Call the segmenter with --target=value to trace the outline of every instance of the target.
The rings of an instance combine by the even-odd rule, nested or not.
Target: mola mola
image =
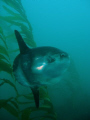
[[[18,42],[20,53],[21,54],[17,55],[14,61],[13,65],[13,69],[14,75],[16,79],[19,83],[23,85],[31,88],[34,98],[37,109],[39,106],[39,87],[43,85],[51,84],[57,81],[59,79],[55,79],[62,75],[67,69],[69,65],[70,62],[69,55],[65,52],[56,48],[47,46],[48,47],[40,47],[32,48],[32,49],[27,46],[24,41],[22,37],[16,29],[15,31],[15,35]]]

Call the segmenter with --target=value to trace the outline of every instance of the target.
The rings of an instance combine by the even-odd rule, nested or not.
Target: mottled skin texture
[[[32,91],[34,96],[35,102],[37,109],[39,106],[39,88],[41,85],[45,85],[51,83],[52,79],[62,75],[62,74],[68,67],[70,60],[69,62],[69,57],[67,53],[60,50],[56,48],[47,46],[48,47],[39,47],[31,49],[26,45],[21,36],[17,30],[15,30],[15,34],[17,39],[20,51],[20,54],[15,58],[13,66],[13,70],[15,77],[19,83],[25,86],[30,87]]]

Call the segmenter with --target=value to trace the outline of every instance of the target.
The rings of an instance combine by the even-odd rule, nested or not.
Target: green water
[[[0,120],[39,120],[90,120],[90,61],[90,22],[90,1],[88,0],[49,0],[21,0],[22,4],[26,13],[21,15],[20,13],[24,13],[24,11],[19,11],[22,7],[18,9],[19,3],[15,7],[15,3],[6,5],[4,2],[4,5],[8,8],[2,7],[2,0],[0,2],[0,12],[1,10],[0,16],[3,15],[4,17],[8,16],[9,11],[9,15],[13,15],[11,11],[7,10],[7,8],[12,10],[13,12],[18,13],[25,18],[27,15],[27,19],[23,19],[18,16],[14,18],[18,22],[14,23],[9,23],[9,20],[14,19],[9,16],[8,23],[0,18],[0,75]],[[67,52],[70,56],[71,62],[70,66],[68,70],[64,75],[60,82],[56,84],[47,86],[47,90],[41,89],[40,96],[41,100],[40,101],[40,107],[38,110],[35,108],[35,104],[31,92],[30,88],[25,87],[21,85],[17,82],[16,83],[12,74],[12,70],[9,66],[13,64],[13,61],[17,54],[19,53],[18,46],[14,33],[14,29],[22,30],[23,37],[28,36],[28,38],[24,39],[27,44],[32,47],[39,46],[51,46],[56,47],[62,50]],[[19,102],[15,101],[16,99],[17,93],[21,95],[18,99]],[[21,27],[21,24],[28,26],[27,32],[25,26]],[[6,64],[7,58],[10,64]],[[1,35],[6,41],[3,42]],[[12,0],[11,0],[7,0],[10,4]],[[12,2],[20,1],[20,0],[16,0]],[[3,52],[2,46],[5,48]],[[29,20],[30,24],[26,22]],[[19,22],[20,26],[16,24]],[[29,29],[30,34],[27,33]],[[15,11],[14,7],[17,8]],[[23,103],[25,102],[30,104]],[[7,48],[8,45],[8,50]]]

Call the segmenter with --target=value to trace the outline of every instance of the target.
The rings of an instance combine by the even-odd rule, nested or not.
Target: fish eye
[[[55,59],[49,56],[47,60],[49,64],[50,63],[51,63],[55,61]]]
[[[60,56],[61,58],[66,57],[66,54],[65,53],[61,53]]]

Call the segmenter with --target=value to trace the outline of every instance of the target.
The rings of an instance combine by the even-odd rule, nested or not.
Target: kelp
[[[6,109],[8,111],[13,115],[17,117],[18,117],[18,108],[17,110],[18,106],[14,103],[12,103],[15,107],[16,108],[12,107],[13,106],[9,103],[12,101],[10,100],[14,98],[12,97],[6,100],[2,99],[1,101],[0,99],[0,108],[2,108],[2,107]]]
[[[0,79],[2,81],[4,81],[0,84],[5,84],[6,83],[10,85],[12,87],[13,87],[17,94],[18,96],[18,92],[16,86],[15,87],[14,83],[7,79]]]
[[[25,39],[24,39],[27,44],[32,47],[36,47],[36,43],[34,42],[32,33],[32,29],[31,25],[26,16],[25,12],[21,3],[21,1],[15,0],[11,0],[5,1],[7,0],[1,0],[4,1],[8,6],[3,5],[4,10],[9,14],[6,16],[0,16],[1,19],[7,22],[13,26],[15,25],[16,26],[20,29],[22,30],[20,31],[23,35],[24,37],[25,35]]]
[[[34,106],[32,104],[34,101],[33,95],[32,93],[24,94],[19,93],[19,89],[18,91],[16,84],[16,81],[13,74],[13,69],[11,60],[10,56],[11,52],[13,54],[20,50],[17,48],[13,50],[10,51],[10,49],[7,43],[8,43],[9,38],[12,37],[14,40],[14,33],[9,34],[9,35],[4,33],[4,28],[0,26],[0,42],[1,40],[3,44],[0,44],[0,74],[2,74],[2,72],[6,75],[2,77],[4,78],[0,78],[0,87],[4,86],[5,85],[9,86],[15,91],[16,95],[12,97],[10,97],[6,99],[0,99],[0,109],[2,108],[8,111],[8,112],[19,120],[33,120],[37,118],[38,119],[42,120],[47,119],[56,120],[57,117],[55,112],[54,111],[53,106],[50,99],[48,94],[47,89],[46,87],[41,87],[40,90],[40,101],[43,100],[43,104],[38,109]],[[18,27],[19,31],[22,35],[26,43],[31,47],[36,47],[36,44],[33,38],[32,32],[32,28],[30,22],[29,22],[25,13],[25,11],[21,3],[21,0],[2,0],[3,4],[4,2],[3,8],[7,13],[7,15],[6,16],[0,15],[0,19],[8,23],[9,27],[15,26],[13,27]],[[42,111],[46,112],[44,114],[39,116],[38,118],[37,116],[31,117],[32,112],[33,113],[38,111]],[[11,79],[7,78],[7,77],[6,73],[10,75],[11,77]],[[27,106],[27,105],[29,106],[22,109],[20,106]],[[20,98],[23,98],[24,100],[25,101],[20,101]],[[13,40],[12,41],[13,43]]]

